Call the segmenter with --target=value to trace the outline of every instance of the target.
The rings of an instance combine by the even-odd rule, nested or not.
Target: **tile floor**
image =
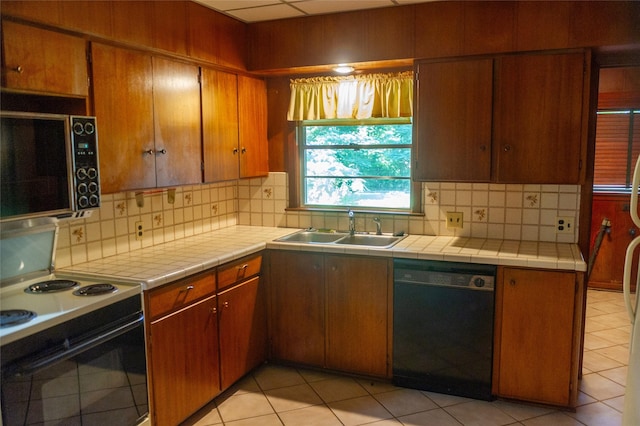
[[[228,425],[238,426],[305,425],[373,425],[380,426],[401,425],[480,425],[557,425],[620,426],[625,386],[630,328],[621,293],[588,290],[588,301],[583,376],[580,386],[579,408],[573,413],[501,401],[488,402],[395,387],[391,384],[299,369],[270,365],[265,365],[246,377],[185,422],[183,426]]]

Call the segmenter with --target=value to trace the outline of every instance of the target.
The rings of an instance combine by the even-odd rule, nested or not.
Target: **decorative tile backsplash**
[[[134,192],[103,195],[101,207],[89,218],[61,223],[56,254],[56,267],[63,267],[156,245],[205,232],[235,225],[274,226],[296,228],[316,227],[343,230],[348,229],[347,212],[334,212],[286,211],[288,200],[288,181],[286,172],[275,172],[266,177],[219,183],[180,187],[176,188],[174,204],[170,203],[166,191],[151,191],[143,196],[143,206],[139,207]],[[577,238],[580,198],[580,185],[515,185],[429,182],[423,184],[423,215],[356,213],[356,230],[375,232],[374,216],[381,218],[382,232],[403,232],[425,235],[451,235],[501,239],[575,243]],[[557,216],[575,217],[575,232],[571,234],[557,234],[554,225]],[[445,214],[450,211],[463,212],[463,229],[446,229]],[[142,222],[142,238],[136,239],[136,224]]]

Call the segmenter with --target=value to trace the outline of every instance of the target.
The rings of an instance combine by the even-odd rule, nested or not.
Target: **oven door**
[[[4,426],[32,424],[53,424],[76,425],[90,424],[111,425],[136,425],[148,418],[148,406],[144,331],[140,295],[113,304],[49,329],[1,347],[2,371],[1,396],[2,412]]]

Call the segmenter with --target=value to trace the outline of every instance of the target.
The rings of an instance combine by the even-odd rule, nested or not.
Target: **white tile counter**
[[[229,228],[213,231],[147,248],[71,266],[60,270],[84,276],[119,279],[140,282],[145,290],[174,281],[267,248],[311,251],[418,259],[439,260],[552,269],[586,271],[586,264],[576,244],[466,238],[462,237],[410,235],[389,249],[284,243],[272,241],[298,229],[254,226],[234,226]]]

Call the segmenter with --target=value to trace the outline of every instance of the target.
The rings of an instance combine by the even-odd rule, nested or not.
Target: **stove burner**
[[[71,280],[56,279],[54,280],[49,280],[36,283],[29,286],[25,289],[25,293],[35,294],[39,294],[63,291],[71,288],[75,288],[79,286],[79,283]]]
[[[0,326],[1,328],[13,326],[21,324],[29,321],[38,315],[36,313],[31,311],[18,309],[13,309],[11,310],[0,310]]]
[[[99,295],[116,292],[118,288],[113,285],[108,283],[101,283],[99,284],[94,284],[85,286],[78,289],[73,292],[74,295],[79,296],[92,296]]]

